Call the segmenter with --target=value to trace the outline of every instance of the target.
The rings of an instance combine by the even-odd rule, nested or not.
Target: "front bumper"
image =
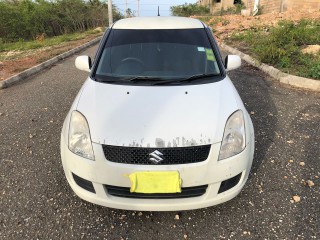
[[[61,141],[61,156],[64,170],[68,181],[72,189],[80,198],[93,203],[112,208],[142,211],[170,211],[196,209],[211,206],[225,202],[233,198],[239,194],[247,179],[252,164],[254,148],[254,144],[253,139],[241,153],[228,159],[217,161],[220,148],[220,143],[212,145],[208,159],[205,161],[197,163],[176,165],[142,165],[122,164],[106,161],[101,145],[93,143],[93,148],[95,156],[95,161],[88,160],[76,155],[69,150],[62,136]],[[195,186],[208,185],[206,192],[202,195],[197,197],[183,198],[159,199],[147,199],[118,197],[108,194],[105,185],[124,187],[130,187],[130,181],[127,174],[140,171],[179,171],[183,188],[191,187]],[[241,178],[235,186],[228,190],[218,194],[220,186],[223,181],[239,175],[241,173]],[[74,174],[92,183],[95,193],[86,190],[78,185],[74,178]]]

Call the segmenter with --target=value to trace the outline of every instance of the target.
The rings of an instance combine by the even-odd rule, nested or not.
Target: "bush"
[[[266,28],[251,29],[244,32],[235,34],[231,37],[231,41],[242,43],[246,46],[246,49],[262,62],[270,64],[290,73],[296,74],[305,77],[309,77],[317,79],[320,79],[320,54],[316,55],[304,54],[301,51],[302,47],[308,45],[319,44],[320,40],[320,21],[301,20],[301,21],[297,23],[288,21],[279,22],[278,26],[274,27]]]
[[[230,7],[226,9],[222,9],[213,13],[213,15],[218,16],[228,15],[235,14],[241,14],[241,10],[244,9],[246,9],[245,5],[241,2],[243,1],[237,1],[234,5],[233,7]]]
[[[210,13],[210,11],[209,7],[205,6],[198,5],[197,3],[193,4],[188,4],[186,3],[182,5],[173,6],[170,8],[172,16],[179,16],[188,17],[194,15],[206,15]]]

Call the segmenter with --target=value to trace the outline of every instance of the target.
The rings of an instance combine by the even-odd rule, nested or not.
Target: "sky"
[[[196,0],[140,0],[140,16],[156,16],[157,14],[157,8],[159,5],[160,11],[160,16],[170,16],[171,12],[170,11],[170,6],[179,5],[181,5],[185,3],[195,3],[198,1]],[[127,7],[131,9],[136,17],[137,15],[137,0],[116,0],[112,0],[112,3],[117,6],[121,13],[125,14],[125,2],[127,1]]]

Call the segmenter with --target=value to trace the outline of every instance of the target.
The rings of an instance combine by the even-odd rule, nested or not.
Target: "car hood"
[[[121,146],[146,147],[180,147],[211,144],[221,142],[223,135],[225,124],[229,116],[235,111],[243,106],[241,101],[229,78],[228,77],[223,80],[215,83],[194,85],[176,86],[129,86],[101,83],[88,79],[85,84],[77,105],[76,109],[86,117],[89,127],[92,141],[101,144]]]

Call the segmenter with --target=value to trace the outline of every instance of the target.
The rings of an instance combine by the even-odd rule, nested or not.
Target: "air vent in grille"
[[[102,145],[105,156],[108,161],[119,163],[130,164],[153,165],[163,165],[182,164],[195,163],[205,161],[208,157],[210,150],[210,145],[196,146],[184,147],[162,148],[153,148],[131,147],[124,147],[118,146]],[[163,160],[158,163],[151,162],[149,154],[157,150],[162,153],[161,157]]]

